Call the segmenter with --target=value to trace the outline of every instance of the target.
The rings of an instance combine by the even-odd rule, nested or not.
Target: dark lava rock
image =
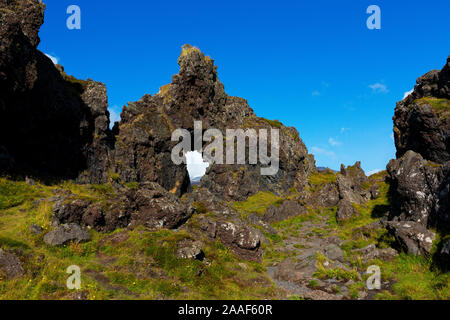
[[[85,81],[78,80],[65,74],[61,67],[59,71],[49,58],[37,50],[39,29],[44,20],[44,4],[37,0],[19,0],[11,1],[1,0],[0,5],[0,132],[0,173],[21,176],[28,175],[43,178],[69,178],[76,179],[84,171],[85,180],[89,182],[103,182],[106,171],[100,168],[105,160],[113,138],[109,130],[109,114],[107,110],[106,88],[103,84],[89,80]]]
[[[391,182],[391,191],[392,206],[389,218],[395,221],[412,221],[423,228],[433,227],[445,236],[449,229],[450,221],[450,103],[450,56],[442,71],[433,70],[418,79],[414,91],[402,101],[397,103],[394,118],[394,131],[397,150],[397,159],[390,162],[387,167]],[[407,239],[401,241],[408,252],[429,253],[429,248],[422,249],[419,245],[414,244],[417,240],[408,240],[408,236],[400,237]],[[414,233],[426,234],[424,230],[414,230],[409,236],[413,237]]]
[[[448,226],[450,222],[449,189],[450,183],[450,162],[440,165],[427,161],[419,154],[412,151],[408,151],[399,159],[390,161],[387,167],[391,180],[392,205],[391,209],[390,218],[392,219],[396,218],[402,221],[414,221],[421,224],[426,227],[435,226],[439,227]]]
[[[129,104],[122,112],[122,120],[119,125],[115,153],[115,170],[124,181],[141,180],[157,182],[177,196],[188,191],[189,181],[185,165],[175,166],[171,160],[171,150],[177,142],[171,142],[171,134],[176,129],[186,129],[193,136],[195,120],[202,121],[203,130],[214,128],[226,135],[226,129],[272,129],[280,129],[280,170],[275,176],[261,176],[260,165],[223,165],[217,164],[210,167],[200,184],[216,195],[228,200],[243,200],[259,191],[264,190],[280,193],[296,185],[301,188],[304,184],[309,173],[315,169],[314,160],[299,137],[296,129],[284,127],[281,123],[257,117],[244,99],[229,96],[225,93],[223,84],[218,79],[217,68],[211,58],[205,56],[199,49],[185,45],[178,61],[180,68],[179,73],[173,76],[171,83],[161,88],[160,92],[154,96],[146,95],[140,100]],[[225,148],[223,155],[225,160]]]
[[[436,237],[435,233],[426,229],[423,225],[413,221],[399,222],[390,221],[386,223],[386,227],[389,232],[395,237],[397,244],[402,251],[415,255],[429,255],[431,251],[433,242]]]
[[[44,236],[44,242],[52,246],[61,246],[73,242],[78,243],[89,242],[91,239],[89,232],[85,230],[77,224],[72,223],[70,224],[66,224],[59,226],[52,231],[51,231]]]
[[[20,0],[12,1],[1,0],[0,37],[2,41],[0,48],[0,174],[37,176],[41,178],[73,179],[80,183],[104,183],[112,180],[117,184],[124,182],[156,182],[176,196],[180,196],[190,190],[190,180],[185,165],[175,165],[171,159],[171,151],[178,142],[171,141],[172,132],[179,128],[193,133],[195,120],[202,120],[204,130],[211,128],[219,129],[225,135],[227,129],[280,129],[280,152],[278,173],[271,176],[261,175],[261,165],[212,165],[202,182],[212,193],[227,200],[244,200],[249,196],[264,190],[281,194],[294,187],[301,192],[310,173],[316,171],[313,156],[309,154],[296,129],[287,127],[278,122],[257,117],[244,99],[228,96],[218,78],[214,61],[195,48],[185,44],[178,60],[180,72],[174,75],[170,84],[162,87],[159,93],[153,96],[146,95],[136,102],[131,102],[123,109],[120,122],[110,131],[107,92],[103,84],[90,80],[82,81],[66,74],[62,66],[54,66],[50,59],[37,49],[39,28],[42,23],[45,6],[38,0]],[[95,225],[102,214],[95,212],[95,217],[91,215],[86,222]],[[83,215],[76,215],[79,221]]]
[[[11,279],[22,276],[25,272],[22,266],[22,264],[19,258],[14,254],[0,249],[0,270],[5,272],[8,278]]]
[[[409,150],[419,153],[423,158],[441,164],[450,161],[450,110],[448,106],[450,97],[450,56],[446,64],[441,71],[435,70],[431,71],[418,79],[413,93],[397,104],[394,117],[394,128],[395,142],[397,150],[397,158],[401,157]],[[434,108],[432,105],[432,99],[442,99],[442,103],[447,103],[447,108]]]
[[[149,228],[154,229],[166,228],[173,229],[177,228],[187,221],[193,212],[175,196],[156,183],[149,183],[144,185],[134,193],[130,199],[130,202],[135,204],[136,208],[131,217],[131,227],[134,227],[138,225],[143,225]]]
[[[147,183],[142,183],[138,189],[132,189],[124,188],[120,189],[100,203],[95,203],[86,200],[74,199],[74,195],[65,196],[59,199],[54,206],[54,218],[57,224],[62,224],[73,223],[93,228],[98,231],[103,232],[111,232],[118,228],[124,228],[128,227],[133,228],[139,225],[143,225],[151,229],[167,228],[172,229],[176,228],[186,222],[189,217],[193,214],[193,211],[177,197],[156,183],[151,182]]]
[[[81,223],[83,216],[86,210],[91,203],[90,201],[83,200],[77,199],[72,201],[65,198],[63,198],[56,202],[53,208],[54,217],[60,225],[61,224],[72,223],[79,224]]]

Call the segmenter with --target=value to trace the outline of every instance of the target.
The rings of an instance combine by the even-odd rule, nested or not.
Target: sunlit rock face
[[[433,70],[418,79],[414,91],[397,104],[394,117],[394,131],[397,150],[397,159],[390,162],[387,167],[391,182],[391,195],[392,205],[389,219],[396,221],[409,221],[427,228],[431,227],[445,234],[450,226],[450,67],[450,56],[442,70]],[[419,239],[421,235],[413,235]]]

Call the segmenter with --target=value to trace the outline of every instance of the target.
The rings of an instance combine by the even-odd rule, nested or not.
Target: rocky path
[[[313,221],[307,221],[290,226],[290,230],[295,229],[295,232],[290,232],[281,245],[276,246],[276,250],[284,251],[289,257],[281,262],[267,267],[267,273],[281,291],[289,298],[297,298],[319,300],[338,300],[350,298],[350,287],[355,285],[356,282],[362,280],[361,273],[354,272],[355,280],[339,280],[335,278],[321,279],[318,274],[320,266],[330,269],[339,269],[347,271],[353,271],[344,257],[344,251],[339,247],[343,242],[330,228],[327,224],[328,217],[320,216]],[[368,296],[365,292],[361,291],[358,295],[360,299],[364,298]]]

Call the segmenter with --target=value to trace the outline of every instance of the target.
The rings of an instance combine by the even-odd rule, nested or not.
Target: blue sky
[[[156,94],[161,86],[170,82],[172,75],[178,72],[177,59],[183,44],[188,43],[197,46],[216,61],[220,78],[228,94],[245,98],[259,116],[279,120],[287,125],[296,127],[311,153],[316,156],[317,165],[338,169],[341,163],[348,165],[360,160],[365,171],[384,169],[388,161],[396,156],[392,135],[392,118],[396,102],[402,99],[405,93],[413,88],[417,78],[432,69],[441,69],[450,51],[448,35],[450,31],[450,0],[398,0],[284,1],[244,0],[211,1],[131,0],[127,1],[85,0],[44,0],[47,6],[45,23],[41,30],[40,50],[58,59],[68,73],[83,79],[90,78],[107,84],[110,108],[118,114],[128,101],[135,101],[147,93]],[[368,30],[366,8],[373,3],[381,8],[381,30]],[[67,7],[74,4],[81,8],[81,30],[66,29]]]

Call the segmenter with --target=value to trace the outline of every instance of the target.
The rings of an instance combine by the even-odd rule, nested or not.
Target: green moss
[[[265,213],[268,206],[273,205],[280,205],[282,198],[270,192],[260,192],[250,197],[245,201],[232,203],[233,208],[241,213],[243,217],[247,217],[251,213],[255,213],[261,215]]]
[[[424,257],[401,254],[391,262],[386,262],[378,261],[381,267],[383,281],[389,280],[393,282],[392,291],[385,291],[378,295],[376,299],[395,299],[418,300],[446,300],[450,299],[450,272],[443,273],[433,268],[432,260]]]
[[[308,285],[308,287],[314,289],[319,287],[319,284],[317,280],[313,279],[312,281],[311,279]]]
[[[11,181],[4,178],[0,178],[0,210],[6,209],[18,206],[28,200],[32,200],[43,196],[42,188],[38,185],[32,186],[24,182],[16,181]]]
[[[429,97],[425,97],[420,99],[415,100],[415,104],[416,103],[420,105],[424,104],[429,105],[435,110],[435,112],[445,118],[449,116],[450,110],[450,100],[444,98],[440,99],[440,98]]]
[[[196,210],[196,212],[200,214],[204,214],[208,212],[208,210],[206,206],[203,202],[197,201],[198,202],[194,202],[192,205]]]
[[[442,167],[441,166],[441,165],[431,161],[427,161],[425,165],[429,167],[438,168]]]
[[[313,274],[314,276],[320,279],[335,279],[339,281],[347,281],[352,280],[354,281],[358,279],[358,274],[356,270],[346,270],[338,268],[327,269],[320,264],[319,263],[317,271]]]
[[[124,183],[124,187],[125,186],[128,188],[133,190],[137,190],[139,187],[139,183],[137,182],[126,182],[128,183]]]
[[[282,123],[277,120],[270,120],[265,118],[261,118],[265,121],[271,126],[276,128],[280,128],[281,130],[282,126]]]
[[[120,180],[120,175],[117,173],[113,171],[110,171],[109,173],[109,177],[112,181],[117,182],[121,181]]]
[[[203,250],[209,263],[205,264],[197,260],[178,259],[175,255],[179,241],[190,236],[182,229],[177,232],[169,230],[149,231],[142,227],[138,227],[131,231],[121,230],[105,234],[91,230],[92,241],[82,244],[73,244],[60,247],[50,247],[43,242],[43,235],[34,235],[29,230],[31,224],[38,224],[44,228],[44,234],[50,229],[53,203],[45,199],[35,204],[35,198],[49,198],[53,196],[56,189],[70,190],[75,198],[88,198],[94,201],[100,201],[110,195],[112,190],[110,185],[77,185],[71,182],[66,182],[53,186],[48,186],[37,184],[30,186],[23,182],[18,182],[1,179],[0,184],[2,206],[0,210],[0,247],[5,250],[16,250],[24,264],[25,276],[11,280],[5,280],[5,274],[0,272],[0,299],[63,299],[72,293],[65,285],[67,279],[66,268],[71,265],[79,265],[82,272],[82,290],[88,293],[88,299],[254,299],[275,298],[275,289],[268,276],[264,274],[264,265],[257,263],[248,263],[245,270],[239,267],[240,260],[220,242],[206,242]],[[120,242],[108,240],[123,234],[127,236]]]
[[[311,187],[310,190],[311,192],[315,192],[319,190],[324,186],[327,184],[332,183],[336,183],[337,178],[337,174],[331,170],[328,169],[324,171],[311,174],[308,178],[308,181]]]

